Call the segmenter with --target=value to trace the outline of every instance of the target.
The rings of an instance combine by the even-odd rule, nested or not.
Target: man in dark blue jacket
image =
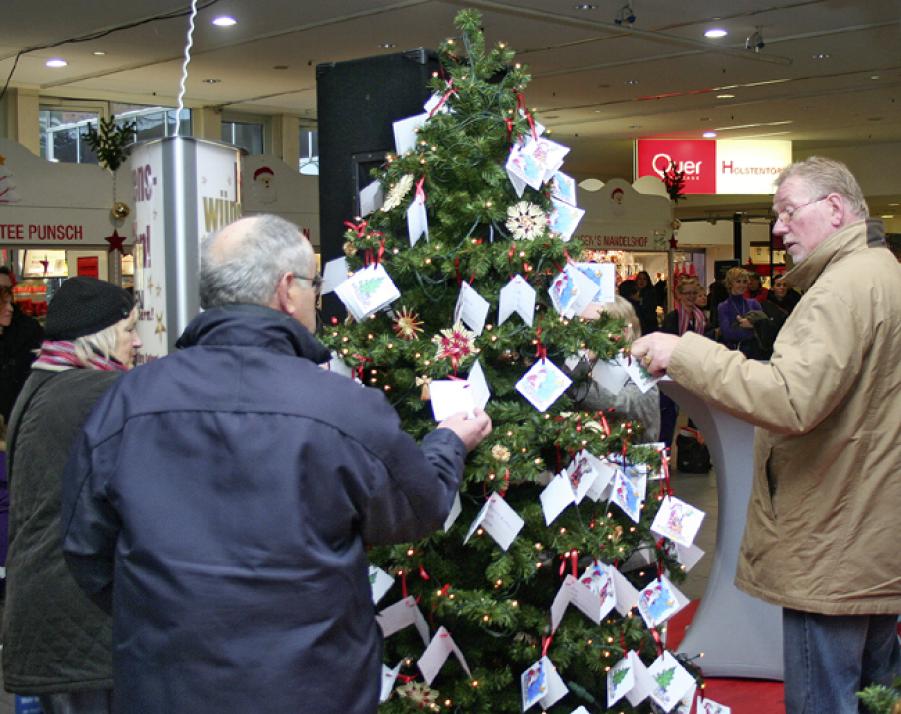
[[[113,611],[115,711],[165,714],[231,712],[370,714],[377,709],[381,675],[381,640],[370,592],[365,545],[402,542],[422,537],[443,524],[462,476],[465,455],[492,430],[485,412],[449,418],[418,445],[400,427],[398,416],[381,393],[318,367],[330,354],[313,336],[319,279],[311,246],[294,225],[271,215],[240,219],[202,243],[200,291],[204,312],[192,321],[178,341],[180,351],[129,373],[99,402],[73,452],[64,479],[63,513],[64,551],[77,582]]]

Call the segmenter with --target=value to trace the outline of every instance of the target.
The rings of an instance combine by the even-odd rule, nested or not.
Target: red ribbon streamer
[[[401,571],[402,584],[401,582],[402,588],[402,598],[405,599],[408,597],[408,592],[406,576],[406,571]]]
[[[452,87],[452,80],[448,82],[449,88],[441,98],[437,104],[432,109],[429,113],[429,118],[432,118],[437,111],[446,103],[450,96],[451,96],[459,91],[457,89]]]
[[[501,497],[505,497],[509,486],[510,480],[510,472],[508,467],[505,471],[503,479],[504,481],[504,487],[500,490],[499,494]]]
[[[419,574],[421,578],[422,579],[427,581],[430,580],[430,577],[422,564],[420,564],[419,567]]]
[[[424,179],[425,181],[425,176],[422,176],[416,184],[416,189],[415,194],[417,199],[419,199],[422,203],[426,203],[426,195],[423,189]]]
[[[548,636],[542,636],[542,657],[546,657],[550,645],[553,639],[553,635]]]
[[[344,225],[349,228],[355,231],[358,238],[364,237],[368,223],[366,220],[362,220],[358,223],[354,223],[350,221],[344,221]]]

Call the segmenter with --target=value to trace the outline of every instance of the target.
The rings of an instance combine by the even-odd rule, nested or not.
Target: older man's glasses
[[[318,273],[311,278],[300,276],[295,275],[295,279],[305,281],[310,283],[312,287],[318,295],[321,291],[323,277]]]
[[[828,197],[828,195],[824,195],[799,206],[787,207],[779,211],[773,211],[773,219],[777,222],[781,220],[783,224],[788,225],[799,211],[804,208],[822,201]]]

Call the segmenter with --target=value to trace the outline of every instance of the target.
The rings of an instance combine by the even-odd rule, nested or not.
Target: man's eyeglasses
[[[799,206],[785,208],[779,211],[773,211],[773,217],[775,222],[782,221],[786,226],[790,223],[796,213],[805,207],[820,202],[828,197],[828,195],[824,195]]]
[[[295,279],[310,282],[313,289],[314,289],[318,295],[321,291],[323,279],[321,275],[318,273],[311,278],[295,275]]]

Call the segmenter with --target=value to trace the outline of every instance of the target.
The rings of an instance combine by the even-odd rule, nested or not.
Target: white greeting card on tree
[[[473,401],[476,407],[484,409],[490,398],[491,393],[481,365],[478,359],[476,359],[467,377],[467,380],[471,386]]]
[[[395,141],[396,153],[400,155],[415,149],[418,131],[424,124],[429,117],[428,113],[422,113],[393,122],[393,130]]]
[[[505,167],[515,189],[518,183],[523,183],[538,191],[544,180],[545,168],[536,158],[533,151],[527,151],[528,147],[535,144],[530,140],[524,147],[516,144],[512,147]]]
[[[384,703],[390,696],[392,691],[401,667],[403,663],[403,659],[392,669],[383,664],[382,667],[382,677],[381,684],[380,703]]]
[[[482,334],[490,305],[468,282],[464,281],[461,286],[454,312],[454,324],[461,321],[466,325],[477,335]]]
[[[475,402],[473,398],[473,390],[468,380],[453,379],[451,380],[434,380],[429,383],[430,400],[434,418],[438,423],[460,412],[469,415],[474,415]]]
[[[536,162],[542,171],[541,179],[538,186],[531,186],[536,189],[540,188],[541,183],[550,180],[562,165],[565,157],[569,153],[570,148],[539,135],[539,139],[528,138],[520,154]]]
[[[552,176],[551,191],[552,196],[573,206],[577,206],[577,194],[576,183],[573,178],[562,172],[558,171]]]
[[[613,361],[608,361],[599,359],[592,369],[592,379],[602,388],[614,395],[618,394],[629,381],[629,376],[625,369],[617,362]]]
[[[693,544],[690,546],[686,546],[675,544],[676,553],[676,557],[685,572],[689,572],[694,566],[704,555],[704,551]]]
[[[548,359],[544,358],[537,361],[514,387],[539,411],[543,412],[560,397],[571,384],[571,379]]]
[[[663,500],[651,526],[651,531],[674,542],[687,548],[691,546],[705,516],[704,512],[673,496],[667,495]]]
[[[369,580],[372,592],[373,603],[377,604],[390,588],[394,581],[393,577],[379,567],[369,564]]]
[[[574,710],[569,714],[589,714],[589,713],[585,708],[584,706],[580,706],[576,709]]]
[[[521,275],[517,275],[500,291],[499,302],[499,314],[498,325],[503,324],[514,312],[520,315],[526,325],[531,326],[534,319],[536,296],[536,291]]]
[[[383,205],[384,201],[384,194],[383,187],[380,181],[376,180],[366,185],[359,193],[360,207],[360,215],[364,217],[372,213]]]
[[[423,654],[417,662],[418,667],[426,682],[430,685],[448,658],[453,653],[466,673],[471,678],[471,673],[465,658],[448,631],[442,626],[437,631]]]
[[[579,504],[592,489],[597,479],[601,474],[597,469],[601,464],[600,460],[584,449],[576,453],[565,472],[569,480],[574,496],[575,503]]]
[[[550,230],[558,234],[563,242],[568,242],[585,213],[583,209],[571,205],[562,201],[556,199],[552,199],[552,203],[553,209],[549,218],[549,226]]]
[[[638,387],[642,393],[645,393],[658,383],[663,375],[655,376],[648,372],[645,366],[636,358],[619,353],[615,359],[626,371],[631,379]]]
[[[408,234],[411,246],[415,246],[419,239],[424,235],[427,241],[429,237],[428,228],[428,218],[424,198],[422,195],[416,195],[407,208],[406,216],[408,229]]]
[[[523,706],[524,711],[538,702],[546,710],[568,693],[568,689],[551,661],[545,656],[521,674],[521,683]]]
[[[429,644],[429,628],[415,600],[411,595],[380,611],[375,617],[383,632],[385,638],[389,637],[398,631],[412,625],[416,628],[422,639],[424,644]]]
[[[462,506],[459,492],[456,493],[449,513],[443,525],[443,529],[445,532],[449,531],[458,518],[462,511]]]
[[[327,262],[324,269],[323,274],[321,290],[321,294],[326,294],[332,291],[349,277],[349,272],[346,258],[340,257]]]
[[[670,712],[680,701],[696,684],[694,679],[689,672],[666,650],[662,655],[649,666],[648,671],[654,683],[650,693],[651,698],[666,712]]]
[[[423,106],[424,110],[427,114],[432,115],[434,109],[434,113],[447,113],[451,111],[447,104],[446,100],[442,104],[443,95],[439,94],[432,94]]]
[[[582,574],[580,582],[592,595],[592,599],[573,600],[579,609],[598,624],[616,605],[616,595],[612,572],[613,568],[595,560]]]
[[[624,657],[613,666],[607,674],[607,707],[611,708],[621,699],[625,696],[632,706],[636,706],[649,696],[654,683],[645,666],[636,653],[630,650],[626,653]]]
[[[641,508],[646,492],[646,478],[644,477],[634,480],[627,477],[623,471],[617,470],[613,483],[611,501],[617,505],[635,522],[639,522]]]
[[[612,485],[616,475],[617,470],[615,466],[605,459],[598,459],[592,456],[593,460],[593,469],[597,475],[586,495],[590,499],[595,502],[608,498],[612,491]]]
[[[639,592],[619,570],[612,566],[607,566],[613,580],[616,599],[616,609],[622,616],[626,616],[628,612],[637,606],[639,599]]]
[[[615,301],[616,285],[616,279],[615,264],[609,263],[580,262],[575,264],[579,270],[585,274],[596,286],[596,291],[592,298],[591,302],[598,303],[611,303]]]
[[[639,594],[638,607],[639,612],[649,627],[657,627],[688,605],[689,601],[665,576],[661,576],[647,585]]]
[[[574,495],[568,478],[560,474],[556,474],[543,490],[539,496],[546,522],[548,526],[552,523],[555,518],[568,506],[574,503]]]
[[[469,540],[478,527],[482,527],[485,532],[489,533],[502,548],[506,551],[524,525],[524,521],[506,502],[499,494],[494,493],[488,499],[473,522],[464,540],[464,544]]]
[[[400,297],[400,293],[380,262],[360,269],[349,278],[335,288],[335,292],[357,321],[361,321],[373,313]]]
[[[703,698],[698,700],[697,714],[731,714],[731,708],[716,702],[707,698]]]
[[[556,311],[565,318],[570,318],[581,313],[590,303],[596,291],[596,286],[590,279],[573,264],[568,264],[563,271],[556,276],[547,290]]]
[[[694,681],[687,692],[676,705],[674,709],[672,710],[673,714],[691,714],[692,709],[694,702],[697,687]]]

